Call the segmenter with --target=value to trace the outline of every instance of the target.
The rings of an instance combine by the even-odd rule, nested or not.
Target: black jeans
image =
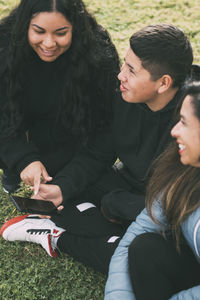
[[[126,229],[123,225],[113,223],[107,220],[102,214],[99,208],[89,203],[91,207],[81,210],[79,207],[86,205],[87,207],[88,202],[80,202],[76,204],[68,204],[65,208],[65,212],[60,216],[53,216],[52,219],[57,225],[65,228],[67,230],[59,237],[57,246],[61,251],[70,255],[75,259],[92,268],[103,273],[107,274],[110,260],[111,257]]]
[[[121,238],[125,232],[127,227],[137,216],[144,207],[144,196],[134,192],[133,187],[122,178],[119,173],[110,168],[100,179],[96,184],[89,188],[77,198],[65,204],[65,207],[61,214],[52,216],[52,220],[58,226],[65,228],[67,230],[61,236],[58,241],[58,246],[61,251],[66,253],[83,263],[103,273],[107,273],[110,259]],[[77,205],[81,204],[87,202],[92,202],[95,206],[81,212],[77,209]],[[116,219],[122,222],[122,225],[109,222],[107,219]],[[107,218],[104,217],[101,212],[102,207]]]
[[[110,170],[94,186],[89,189],[78,198],[70,202],[65,204],[65,207],[61,214],[52,216],[52,220],[59,226],[64,228],[67,230],[61,236],[58,241],[58,246],[61,251],[69,254],[77,260],[103,273],[107,273],[110,260],[118,244],[120,239],[124,234],[130,221],[120,224],[112,223],[105,218],[101,212],[100,208],[102,198],[106,197],[109,201],[109,195],[111,195],[111,204],[115,207],[115,192],[110,192],[120,187],[120,195],[116,200],[116,209],[112,211],[120,214],[119,205],[124,212],[122,217],[126,220],[126,211],[128,215],[128,220],[134,220],[144,206],[144,197],[140,198],[136,194],[132,193],[132,187],[125,182],[121,176],[113,170]],[[96,206],[81,211],[77,207],[88,202],[92,203]],[[123,188],[125,191],[121,192]]]
[[[163,236],[153,233],[145,233],[135,238],[129,248],[129,266],[131,279],[135,295],[137,300],[168,300],[173,295],[182,290],[185,290],[200,284],[200,266],[191,250],[186,242],[182,244],[180,253],[177,252],[175,243],[172,238],[165,239]]]

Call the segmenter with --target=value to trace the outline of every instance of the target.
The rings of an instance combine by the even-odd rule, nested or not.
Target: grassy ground
[[[37,300],[43,299],[54,300],[102,300],[105,281],[105,277],[93,271],[74,261],[66,255],[63,255],[57,259],[50,258],[41,247],[34,244],[22,243],[10,243],[0,239],[0,300]],[[102,0],[86,0],[85,2],[90,12],[94,13],[97,19],[110,33],[122,59],[128,46],[128,39],[132,33],[146,25],[158,23],[172,23],[182,28],[189,36],[193,45],[196,63],[200,63],[200,26],[199,22],[200,18],[200,5],[199,0]],[[18,214],[6,195],[2,191],[0,186],[0,201],[1,205],[0,216],[0,227],[6,220]],[[8,14],[9,10],[19,2],[18,0],[0,0],[0,17]]]

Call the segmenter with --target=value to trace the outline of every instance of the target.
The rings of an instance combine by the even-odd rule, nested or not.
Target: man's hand
[[[21,172],[20,176],[23,182],[30,185],[34,187],[34,194],[37,195],[39,188],[41,182],[45,183],[51,181],[52,179],[47,172],[47,171],[43,164],[39,161],[35,161],[30,164]]]
[[[62,193],[60,188],[58,185],[48,184],[40,184],[38,193],[31,198],[42,200],[52,201],[56,207],[57,207],[59,211],[63,209],[63,206],[61,205],[63,201]],[[34,187],[33,188],[34,190]]]

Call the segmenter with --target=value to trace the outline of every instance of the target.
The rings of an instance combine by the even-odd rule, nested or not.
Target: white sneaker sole
[[[4,224],[1,228],[0,233],[2,237],[6,240],[10,240],[8,238],[11,232],[20,226],[19,222],[23,221],[28,215],[27,213],[27,215],[19,216],[11,219]],[[11,239],[10,241],[12,241]]]
[[[16,237],[18,236],[12,234],[18,228],[22,229],[22,226],[21,221],[22,221],[28,217],[30,215],[24,215],[22,216],[18,216],[7,221],[2,227],[0,231],[1,236],[6,240],[11,241],[26,241],[31,242],[30,234],[26,233],[25,236],[23,234],[23,239],[21,239],[21,229],[20,232],[20,236]],[[58,253],[56,251],[52,249],[51,242],[51,234],[44,234],[46,235],[46,239],[44,235],[44,237],[42,241],[42,243],[39,243],[46,251],[49,255],[50,256],[55,258],[58,257]],[[35,236],[39,235],[36,232]],[[23,225],[26,226],[26,223]],[[31,235],[34,236],[34,233]],[[26,236],[27,234],[27,238],[26,240]],[[31,220],[30,218],[29,221]]]

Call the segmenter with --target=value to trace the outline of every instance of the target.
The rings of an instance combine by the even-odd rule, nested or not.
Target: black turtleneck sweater
[[[115,94],[115,79],[119,69],[118,55],[106,32],[99,25],[94,32],[95,38],[94,42],[90,47],[87,54],[81,53],[80,61],[74,62],[70,51],[76,51],[71,48],[59,57],[53,62],[49,63],[42,61],[35,52],[31,49],[27,52],[18,75],[22,84],[23,92],[18,95],[19,99],[16,99],[16,103],[20,103],[23,120],[20,128],[16,125],[17,134],[16,138],[11,137],[11,133],[7,139],[2,128],[8,128],[9,119],[6,115],[4,105],[8,103],[7,90],[7,84],[5,75],[7,71],[8,49],[10,39],[8,32],[0,42],[0,147],[0,162],[9,168],[14,169],[19,173],[32,162],[39,160],[45,165],[49,174],[54,177],[56,173],[64,167],[75,155],[87,138],[82,134],[84,129],[80,128],[80,132],[72,133],[73,129],[71,123],[62,125],[67,122],[62,115],[63,103],[61,103],[64,91],[64,85],[69,79],[73,79],[72,70],[78,72],[77,79],[81,70],[76,69],[76,64],[80,63],[80,69],[85,58],[87,67],[83,78],[78,79],[82,82],[75,83],[78,89],[77,93],[86,93],[82,96],[83,104],[86,108],[91,102],[92,108],[82,112],[82,116],[91,114],[87,125],[92,121],[94,133],[103,124],[107,121],[110,110],[111,103],[104,104],[105,100],[101,102],[102,99],[109,99],[109,95]],[[100,117],[107,108],[104,119]],[[66,98],[65,105],[65,110],[68,110]],[[101,54],[106,50],[106,55]],[[70,88],[74,88],[71,82]],[[101,107],[101,113],[97,110]],[[70,120],[70,110],[68,113]]]
[[[163,150],[170,141],[170,131],[173,124],[173,114],[179,98],[179,91],[174,98],[161,111],[152,112],[146,104],[141,104],[127,103],[120,96],[114,100],[114,119],[111,128],[89,142],[87,146],[60,172],[57,175],[53,182],[60,186],[63,194],[64,202],[72,197],[77,196],[89,186],[95,183],[98,179],[105,171],[107,167],[111,165],[118,157],[124,166],[122,174],[133,188],[145,194],[145,189],[148,177],[147,172],[152,162]]]
[[[74,155],[79,148],[79,141],[64,129],[59,115],[61,104],[61,99],[64,83],[67,78],[66,72],[62,67],[64,59],[66,65],[67,52],[51,63],[44,62],[34,53],[26,67],[23,83],[23,94],[20,100],[23,114],[23,124],[19,135],[5,144],[1,144],[0,149],[1,158],[8,167],[16,169],[19,173],[29,164],[34,161],[39,160],[43,162],[51,176],[54,176]],[[29,142],[27,143],[26,131],[28,131],[28,138]],[[1,102],[5,100],[1,94]]]

